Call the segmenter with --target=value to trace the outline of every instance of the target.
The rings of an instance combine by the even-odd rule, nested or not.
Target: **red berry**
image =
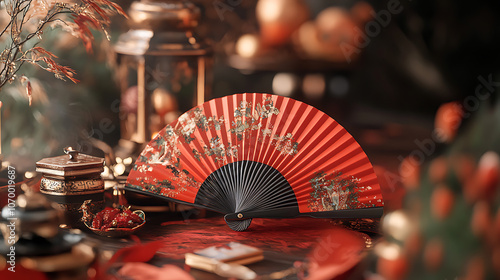
[[[431,198],[431,210],[435,218],[440,219],[438,220],[443,220],[449,216],[453,209],[455,200],[455,196],[453,192],[446,186],[440,184],[433,192]]]
[[[402,256],[400,256],[394,259],[389,259],[380,257],[377,262],[377,270],[385,279],[390,280],[398,280],[405,279],[408,271],[408,260]]]
[[[488,203],[484,201],[480,201],[475,204],[473,210],[471,221],[471,225],[472,231],[477,237],[481,237],[487,234],[490,228],[492,219]]]
[[[435,122],[435,131],[438,135],[440,141],[448,143],[452,141],[454,138],[462,121],[463,115],[464,114],[462,106],[457,102],[450,102],[441,105],[436,113]]]
[[[500,158],[497,153],[490,151],[484,154],[480,159],[478,166],[478,169],[476,173],[476,179],[478,191],[481,198],[486,198],[493,197],[498,186],[500,179]]]
[[[434,183],[439,183],[444,182],[447,176],[448,170],[448,164],[446,158],[442,157],[441,157],[434,159],[431,163],[429,167],[429,176],[430,180]]]
[[[403,184],[406,188],[410,190],[414,190],[418,189],[420,182],[420,163],[413,157],[407,157],[401,161],[399,168],[399,175],[401,176],[401,180]]]
[[[423,256],[423,260],[426,268],[430,271],[435,271],[440,268],[443,262],[444,256],[444,252],[445,252],[443,243],[438,239],[436,238],[431,240],[430,240],[425,247]]]
[[[463,278],[460,279],[469,280],[480,280],[485,279],[486,274],[485,261],[482,257],[478,256],[476,256],[471,259],[468,262],[465,268],[465,274]]]
[[[413,257],[417,255],[420,251],[422,247],[423,243],[423,239],[421,235],[418,231],[414,231],[404,242],[404,248],[407,253],[411,256]]]

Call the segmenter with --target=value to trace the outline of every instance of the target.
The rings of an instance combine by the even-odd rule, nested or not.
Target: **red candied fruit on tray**
[[[107,207],[105,209],[96,214],[92,222],[92,227],[96,229],[105,230],[112,228],[132,228],[139,225],[143,223],[144,221],[140,216],[134,213],[128,208],[122,209]]]

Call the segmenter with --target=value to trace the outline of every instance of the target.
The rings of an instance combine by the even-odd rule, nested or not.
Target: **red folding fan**
[[[331,117],[311,106],[289,98],[267,94],[237,94],[211,100],[188,111],[162,130],[144,149],[129,175],[126,188],[132,191],[159,196],[172,201],[204,208],[226,214],[224,218],[231,229],[241,231],[249,227],[252,218],[286,218],[300,216],[328,218],[366,218],[381,217],[383,210],[383,201],[379,185],[371,163],[359,145],[349,133]]]

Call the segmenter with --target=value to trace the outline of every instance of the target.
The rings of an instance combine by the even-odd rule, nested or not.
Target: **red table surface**
[[[182,213],[156,212],[158,213],[146,213],[147,224],[135,235],[143,242],[161,240],[162,244],[156,256],[150,263],[159,266],[166,264],[173,264],[184,267],[184,254],[212,246],[221,246],[231,242],[238,242],[248,245],[257,247],[264,250],[265,260],[248,266],[260,275],[284,270],[293,266],[295,261],[305,261],[316,247],[325,247],[326,251],[341,254],[345,253],[328,249],[332,242],[338,242],[329,239],[328,234],[339,228],[340,221],[325,219],[304,218],[286,219],[254,219],[247,231],[237,232],[230,229],[226,224],[222,216],[214,213],[208,213],[209,217],[205,218],[187,217],[186,212]],[[362,239],[366,237],[370,240],[369,235],[375,240],[379,235],[373,231],[378,229],[378,221],[358,223],[352,220],[344,220],[343,224],[351,227],[368,230],[364,233],[352,230],[352,234],[358,238]],[[116,250],[133,243],[130,238],[118,239],[112,239],[90,234],[90,237],[102,243],[102,249]],[[189,273],[197,279],[225,279],[210,273],[192,269]],[[298,279],[293,277],[288,279]]]
[[[248,229],[243,232],[237,232],[230,229],[226,224],[222,215],[216,213],[208,212],[206,218],[198,218],[194,214],[195,210],[184,212],[146,212],[147,224],[135,235],[143,242],[161,240],[162,245],[154,259],[150,263],[159,266],[166,264],[174,264],[184,268],[184,254],[196,250],[212,246],[221,246],[233,241],[257,247],[265,251],[265,260],[248,266],[260,275],[281,271],[292,267],[296,261],[304,261],[317,246],[328,246],[330,241],[327,236],[341,224],[356,230],[364,231],[374,238],[378,237],[378,220],[340,220],[308,218],[282,219],[254,219]],[[99,242],[99,249],[115,251],[135,243],[129,238],[116,239],[97,236],[88,230],[84,229],[90,239]],[[197,279],[225,279],[210,273],[192,269],[189,273]],[[36,189],[40,183],[36,181],[32,181],[28,184]],[[369,236],[353,230],[352,234],[358,236]],[[0,193],[4,195],[5,189],[0,187]],[[287,279],[297,279],[295,276]]]

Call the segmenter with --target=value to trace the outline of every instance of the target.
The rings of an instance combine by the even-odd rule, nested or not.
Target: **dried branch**
[[[36,46],[42,39],[43,30],[49,24],[56,24],[62,26],[72,34],[81,39],[87,51],[92,53],[92,43],[94,38],[91,30],[100,30],[108,37],[106,30],[110,23],[110,16],[117,14],[127,16],[120,6],[110,0],[78,0],[74,3],[67,3],[57,2],[50,4],[45,0],[11,0],[5,1],[3,9],[11,17],[4,27],[0,27],[0,40],[7,40],[6,47],[0,54],[0,92],[3,86],[14,81],[18,72],[25,62],[35,65],[54,74],[56,78],[63,80],[68,79],[75,83],[80,82],[74,78],[76,72],[69,67],[60,65],[56,62],[57,56],[41,47]],[[27,95],[31,94],[29,79],[23,76],[22,82],[27,81]],[[24,50],[28,42],[34,47]]]

